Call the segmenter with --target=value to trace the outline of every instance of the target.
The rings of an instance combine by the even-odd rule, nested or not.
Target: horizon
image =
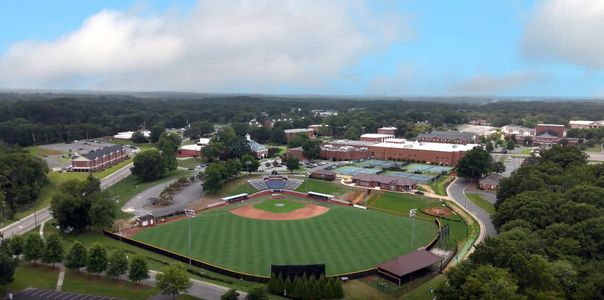
[[[6,4],[0,15],[0,25],[5,28],[0,36],[0,90],[17,91],[43,91],[79,93],[181,93],[291,96],[296,97],[378,97],[386,98],[429,97],[546,98],[599,99],[604,96],[604,62],[600,59],[604,44],[599,42],[596,35],[604,30],[604,5],[596,0],[512,1],[501,3],[466,1],[452,3],[403,1],[303,2],[271,1],[256,2],[236,1],[228,5],[214,0],[185,0],[171,1],[149,0],[110,1],[74,4],[67,0],[48,2],[25,1]]]

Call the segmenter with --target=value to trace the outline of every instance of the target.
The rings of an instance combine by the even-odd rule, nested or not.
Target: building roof
[[[395,130],[398,128],[394,127],[390,126],[392,127],[382,127],[378,129],[387,130]]]
[[[436,138],[445,139],[452,139],[469,140],[473,140],[477,137],[476,136],[475,134],[470,132],[448,131],[433,131],[430,133],[425,133],[419,134],[417,138],[419,139],[421,138],[425,138],[430,139],[436,137]]]
[[[546,131],[542,133],[541,132],[538,136],[537,134],[537,137],[549,138],[553,138],[560,137],[556,134],[555,134],[550,131]]]
[[[285,129],[284,132],[287,133],[297,133],[312,132],[313,130],[314,129],[306,128],[299,128],[297,129]]]
[[[395,136],[390,134],[371,133],[368,133],[366,134],[361,135],[361,138],[392,138]]]
[[[128,131],[124,132],[118,132],[115,136],[114,134],[114,138],[119,139],[131,139],[133,134],[134,134],[134,131]],[[147,130],[143,130],[140,132],[142,132],[144,137],[148,138],[151,136],[151,132]]]
[[[324,143],[324,145],[345,146],[346,146],[367,147],[376,143],[374,142],[365,141],[353,140],[344,139],[341,139],[337,140],[331,140],[327,142]]]
[[[94,150],[82,155],[81,156],[86,158],[90,160],[92,160],[103,157],[103,156],[108,155],[115,152],[123,150],[123,147],[120,145],[111,145],[113,146],[109,146]]]
[[[417,250],[417,251],[400,256],[392,260],[383,263],[378,266],[378,268],[401,277],[405,275],[431,266],[436,263],[442,261],[442,258],[426,250]]]
[[[396,176],[384,175],[372,174],[362,173],[358,173],[352,177],[353,180],[357,180],[374,182],[378,182],[381,184],[391,184],[393,183],[399,186],[411,186],[417,184],[417,182],[413,180],[404,177]]]
[[[182,145],[180,148],[180,150],[199,151],[202,151],[200,150],[204,147],[202,145],[196,144],[192,144],[190,145]]]
[[[501,179],[503,179],[503,176],[499,174],[495,173],[490,173],[492,174],[487,175],[481,179],[479,181],[480,184],[485,184],[498,185]]]
[[[372,147],[388,148],[403,149],[411,149],[423,151],[453,152],[466,151],[480,145],[476,144],[457,144],[441,143],[419,142],[391,143],[388,140],[384,142],[372,145]]]
[[[138,221],[148,221],[156,218],[151,214],[146,214],[144,215],[143,215],[137,218]]]
[[[251,140],[247,142],[253,152],[258,152],[267,151],[268,149],[267,147],[263,145],[256,142],[256,141]]]
[[[204,146],[209,144],[210,142],[210,138],[200,138],[197,143],[197,145],[204,145]]]
[[[601,121],[582,120],[572,120],[568,122],[570,123],[568,124],[575,125],[587,125],[596,124],[600,124],[603,122]]]
[[[541,126],[556,127],[564,127],[564,125],[558,124],[537,124],[537,126]]]

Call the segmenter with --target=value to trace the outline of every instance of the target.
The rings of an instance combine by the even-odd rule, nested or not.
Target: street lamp
[[[188,217],[188,239],[189,259],[189,264],[190,268],[192,266],[191,239],[191,219],[195,217],[196,214],[194,210],[190,209],[185,209],[184,211],[186,216]]]
[[[247,168],[248,174],[248,175],[251,174],[249,169],[249,165],[250,166],[252,162],[248,160],[249,161],[245,161],[245,164]]]
[[[410,209],[409,212],[409,216],[412,220],[412,228],[411,243],[413,249],[414,247],[414,220],[417,213],[417,209]]]

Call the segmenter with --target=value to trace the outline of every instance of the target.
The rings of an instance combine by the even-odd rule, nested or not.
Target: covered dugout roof
[[[417,250],[417,251],[404,255],[398,257],[392,260],[386,262],[379,265],[378,268],[382,270],[401,277],[403,276],[428,267],[442,260],[442,258],[426,250]]]

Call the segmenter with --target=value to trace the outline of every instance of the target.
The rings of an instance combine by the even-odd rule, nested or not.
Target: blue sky
[[[0,11],[0,88],[66,89],[134,91],[189,91],[198,92],[421,96],[481,95],[492,96],[541,96],[604,97],[604,42],[598,35],[604,31],[604,5],[597,0],[503,1],[331,1],[256,1],[236,0],[225,2],[215,0],[189,1],[79,1],[56,0],[52,1],[12,1],[2,4]]]

